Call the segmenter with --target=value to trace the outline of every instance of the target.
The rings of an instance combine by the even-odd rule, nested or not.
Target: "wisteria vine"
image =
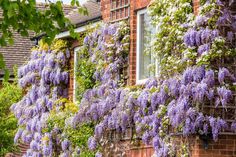
[[[177,146],[172,143],[172,135],[176,133],[182,133],[184,137],[194,134],[210,136],[217,141],[219,134],[224,130],[236,132],[236,122],[229,123],[221,117],[217,117],[207,114],[203,111],[201,106],[212,104],[216,107],[222,107],[226,109],[228,105],[234,103],[235,84],[236,82],[235,74],[230,67],[210,65],[215,60],[235,55],[235,17],[231,15],[226,5],[219,0],[215,1],[208,1],[203,5],[199,16],[191,23],[192,19],[183,19],[186,23],[179,26],[176,32],[181,31],[178,39],[174,46],[181,46],[176,52],[184,55],[175,55],[182,61],[175,63],[180,64],[186,60],[189,67],[184,69],[178,70],[178,74],[164,80],[160,78],[153,78],[147,81],[143,87],[139,87],[131,88],[126,86],[126,75],[125,70],[127,67],[129,47],[129,28],[126,23],[107,24],[94,31],[85,37],[83,47],[87,50],[89,55],[88,60],[95,65],[94,80],[96,80],[96,85],[85,92],[79,105],[79,111],[74,115],[66,120],[66,125],[72,125],[76,130],[82,125],[91,123],[95,124],[94,131],[94,135],[88,139],[88,146],[92,151],[96,151],[96,157],[101,157],[104,153],[99,147],[105,145],[104,136],[107,131],[114,130],[121,133],[131,128],[135,128],[135,134],[142,139],[143,143],[148,144],[152,144],[155,150],[155,155],[161,157],[174,156]],[[67,61],[69,54],[67,50],[61,51],[39,49],[32,52],[30,61],[24,66],[19,69],[19,83],[27,92],[24,98],[18,103],[13,105],[12,109],[19,121],[20,128],[16,134],[15,141],[20,140],[26,143],[30,143],[30,148],[24,156],[61,156],[66,157],[80,155],[81,149],[76,147],[76,151],[72,142],[67,138],[60,138],[61,130],[55,127],[45,130],[48,126],[49,115],[52,110],[60,110],[62,103],[55,103],[61,98],[67,97],[67,92],[66,85],[68,82]],[[190,15],[189,2],[175,1],[180,3],[180,12],[184,12],[184,15]],[[225,32],[221,32],[223,25],[227,25],[229,31]],[[170,14],[175,11],[172,7],[172,12],[165,12]],[[169,48],[167,48],[165,53],[169,52]],[[175,25],[181,25],[177,21]]]
[[[62,98],[66,98],[68,95],[68,91],[67,86],[69,77],[68,72],[67,65],[67,61],[70,56],[70,52],[66,48],[68,44],[63,41],[59,40],[54,43],[54,45],[58,44],[60,46],[55,49],[50,49],[47,45],[41,44],[40,48],[35,48],[32,52],[29,61],[23,66],[19,68],[18,73],[19,81],[19,85],[24,89],[26,93],[22,100],[15,104],[13,104],[11,108],[15,115],[18,119],[19,128],[15,136],[14,140],[16,143],[19,141],[30,144],[30,148],[24,156],[29,157],[52,156],[54,155],[57,143],[54,142],[53,132],[57,131],[56,129],[49,132],[43,131],[47,126],[47,120],[49,116],[51,110],[55,109],[59,110],[62,104],[56,104],[55,102]],[[58,141],[59,143],[62,141]]]
[[[235,89],[231,88],[235,85],[236,78],[234,72],[224,67],[211,67],[211,62],[225,57],[234,55],[235,47],[233,43],[234,39],[233,18],[228,10],[227,6],[221,1],[207,1],[202,7],[201,14],[195,18],[193,24],[186,24],[186,28],[189,28],[183,36],[183,42],[186,46],[186,52],[194,56],[196,50],[197,54],[195,57],[189,56],[183,60],[192,59],[192,66],[184,70],[182,74],[178,74],[165,80],[158,79],[154,78],[147,81],[145,87],[136,89],[125,87],[119,84],[120,77],[116,70],[114,71],[113,62],[105,66],[107,68],[100,68],[95,72],[95,76],[101,84],[94,88],[87,91],[84,95],[80,105],[80,109],[73,119],[74,128],[81,123],[92,122],[96,123],[94,136],[90,137],[88,141],[88,145],[91,150],[96,150],[99,146],[103,146],[103,135],[110,130],[115,130],[118,132],[124,132],[135,125],[135,132],[142,140],[146,144],[152,143],[155,150],[155,155],[160,157],[171,156],[174,152],[176,147],[171,141],[171,135],[175,133],[181,133],[185,136],[195,134],[209,136],[211,135],[214,140],[217,140],[220,133],[226,130],[234,132],[236,124],[235,121],[231,124],[222,118],[207,114],[202,110],[201,105],[205,105],[214,104],[216,108],[222,106],[226,109],[228,105],[234,103],[234,97]],[[221,32],[220,23],[229,22],[230,26],[229,32],[226,32],[227,36]],[[89,45],[94,43],[89,37],[85,37],[85,45]],[[95,61],[97,58],[92,53],[91,58]],[[103,60],[107,61],[109,56],[105,56]],[[100,156],[101,152],[96,153]],[[209,56],[205,58],[201,56]]]

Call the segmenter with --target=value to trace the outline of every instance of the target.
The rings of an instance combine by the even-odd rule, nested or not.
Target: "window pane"
[[[151,44],[152,40],[152,36],[154,33],[154,27],[152,27],[150,19],[147,14],[147,13],[143,14],[139,14],[140,18],[139,24],[140,30],[138,35],[140,39],[139,40],[139,56],[139,78],[140,80],[145,79],[151,77],[155,75],[155,67],[151,68],[150,64],[154,64],[155,60],[152,56],[151,53],[152,49]]]

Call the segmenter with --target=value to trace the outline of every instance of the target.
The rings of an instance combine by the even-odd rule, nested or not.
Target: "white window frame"
[[[141,52],[139,44],[140,44],[141,27],[141,23],[140,25],[141,19],[141,15],[147,13],[147,9],[142,9],[137,12],[137,30],[136,35],[137,33],[136,48],[136,57],[137,55],[136,62],[136,84],[139,85],[145,84],[146,82],[149,78],[142,79],[141,80],[139,76],[140,72],[140,68],[139,63],[141,55]],[[158,76],[160,72],[159,70],[159,66],[157,58],[155,62],[156,66],[154,67],[156,67],[155,72],[155,76]]]
[[[74,50],[74,71],[73,76],[74,74],[73,78],[74,76],[73,89],[73,102],[76,103],[76,67],[78,60],[77,62],[78,52],[82,47],[83,46],[77,46],[79,47],[75,47]]]

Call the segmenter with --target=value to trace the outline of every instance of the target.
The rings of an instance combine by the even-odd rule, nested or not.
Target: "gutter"
[[[77,28],[75,30],[76,33],[80,33],[86,31],[87,29],[89,24],[89,27],[93,28],[97,26],[97,25],[101,23],[101,19],[102,19],[100,15],[99,17],[97,17],[93,19],[88,20],[82,23],[77,24],[76,26]],[[65,38],[70,36],[70,32],[69,31],[65,31],[61,33],[58,34],[58,36],[57,34],[55,38],[58,39]]]

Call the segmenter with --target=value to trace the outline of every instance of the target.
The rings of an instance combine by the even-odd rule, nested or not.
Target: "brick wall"
[[[236,135],[222,135],[218,138],[220,139],[216,142],[212,141],[213,140],[209,141],[208,149],[204,149],[203,147],[203,143],[200,139],[196,137],[195,139],[195,143],[192,147],[191,152],[192,153],[191,157],[236,157]]]
[[[201,0],[193,0],[194,14],[197,15],[199,11],[200,1]]]
[[[101,0],[100,4],[101,3],[102,18],[104,20],[102,21],[109,22],[110,18],[110,0]]]
[[[70,71],[69,78],[68,93],[70,101],[71,100],[73,100],[73,96],[74,86],[74,53],[72,49],[71,51],[71,56],[69,62],[69,67]]]

